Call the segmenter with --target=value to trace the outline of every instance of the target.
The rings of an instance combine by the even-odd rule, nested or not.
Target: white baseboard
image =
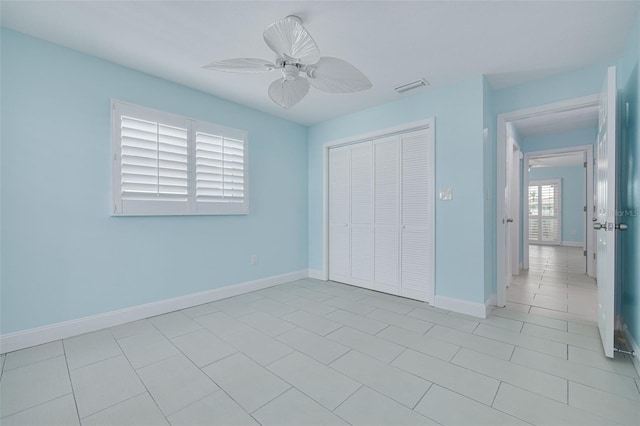
[[[320,270],[309,269],[308,274],[309,278],[311,278],[321,280],[325,280],[324,272]]]
[[[633,338],[626,324],[624,324],[623,329],[625,333],[632,350],[634,351],[634,355],[632,359],[635,369],[640,377],[640,347],[636,341]]]
[[[583,242],[569,241],[562,241],[561,244],[562,246],[577,247],[584,247],[584,243]]]
[[[484,304],[443,296],[435,295],[435,307],[441,308],[455,312],[480,318],[486,318],[487,314],[487,306]]]
[[[104,313],[17,332],[0,335],[0,353],[5,353],[61,339],[118,325],[128,322],[150,317],[238,295],[284,283],[308,277],[310,273],[306,270],[293,272],[259,279],[238,284],[163,300]]]

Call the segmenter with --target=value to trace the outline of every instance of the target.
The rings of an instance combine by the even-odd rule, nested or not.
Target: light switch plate
[[[452,200],[452,188],[445,188],[440,191],[439,196],[440,200],[447,201]]]

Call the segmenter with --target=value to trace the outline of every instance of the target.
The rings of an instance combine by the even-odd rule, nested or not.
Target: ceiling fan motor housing
[[[298,77],[299,73],[299,69],[298,66],[291,64],[285,64],[282,69],[282,74],[284,79],[287,80],[294,80]]]

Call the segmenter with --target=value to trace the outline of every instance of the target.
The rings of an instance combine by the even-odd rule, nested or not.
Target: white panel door
[[[434,267],[432,261],[434,257],[433,248],[433,192],[432,169],[433,159],[432,144],[427,130],[421,130],[401,135],[401,141],[401,248],[400,295],[433,303],[432,297],[433,291],[433,277]]]
[[[351,146],[351,227],[351,283],[366,288],[373,288],[374,245],[373,217],[374,213],[373,184],[373,142],[363,142]]]
[[[616,67],[610,67],[601,92],[599,110],[599,127],[596,151],[597,183],[596,203],[598,207],[598,220],[594,227],[598,229],[597,236],[597,273],[598,295],[598,325],[606,357],[614,357],[614,311],[616,247],[616,164]]]
[[[350,218],[351,192],[350,173],[351,151],[350,147],[342,147],[329,150],[329,279],[349,283],[351,266]]]
[[[399,212],[400,190],[400,136],[392,136],[375,140],[373,144],[374,154],[374,233],[374,288],[380,291],[398,295],[400,286],[399,279],[399,259],[400,255],[399,238]]]

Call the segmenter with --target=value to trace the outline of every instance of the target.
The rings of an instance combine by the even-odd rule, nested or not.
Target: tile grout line
[[[74,368],[73,370],[69,369],[69,371],[76,371],[86,367],[92,366],[99,363],[104,361],[111,360],[120,356],[124,354],[122,352],[116,355],[110,356],[106,358],[84,365]]]
[[[358,382],[355,382],[360,384],[361,385],[352,392],[341,402],[332,410],[329,410],[333,413],[337,415],[339,415],[334,412],[348,400],[356,393],[361,389],[365,387],[375,392],[377,392],[373,389],[371,389],[363,384]]]
[[[414,405],[411,409],[414,411],[415,411],[415,409],[425,397],[426,395],[431,389],[434,385],[433,381],[432,383],[431,381],[430,384],[422,395]]]
[[[497,388],[491,403],[489,406],[493,408],[494,404],[501,387],[504,382],[501,380],[500,380]]]
[[[81,423],[81,419],[76,398],[75,391],[71,377],[71,373],[69,368],[65,345],[63,339],[61,339],[61,343],[63,350],[63,354],[68,375],[70,387],[71,387],[71,393],[73,397],[76,414],[78,417],[78,422]]]
[[[23,350],[27,350],[39,346],[43,345],[36,345],[29,347],[10,352],[5,353],[5,359],[2,370],[3,370],[2,376],[4,376],[4,372],[8,372],[40,363],[62,356],[64,356],[64,348],[63,352],[46,358],[36,360],[27,364],[16,367],[10,368],[6,368],[7,358],[6,360],[6,355],[18,352]],[[58,339],[51,342],[48,342],[44,344],[54,343],[60,341],[62,346],[62,339]]]
[[[122,352],[124,357],[138,379],[139,381],[145,389],[154,403],[156,407],[168,423],[170,424],[166,414],[164,412],[160,407],[153,395],[139,375],[138,372],[132,364],[125,352],[121,346],[118,340],[114,338],[118,346]],[[156,363],[152,363],[151,366]],[[147,367],[145,366],[140,368]],[[116,405],[118,404],[113,404]]]
[[[43,402],[41,402],[33,406],[22,409],[11,414],[4,416],[0,411],[0,420],[28,411],[41,406],[48,403],[52,402],[67,396],[69,395],[73,395],[73,389],[72,391]],[[74,395],[74,399],[75,401],[75,397]]]

